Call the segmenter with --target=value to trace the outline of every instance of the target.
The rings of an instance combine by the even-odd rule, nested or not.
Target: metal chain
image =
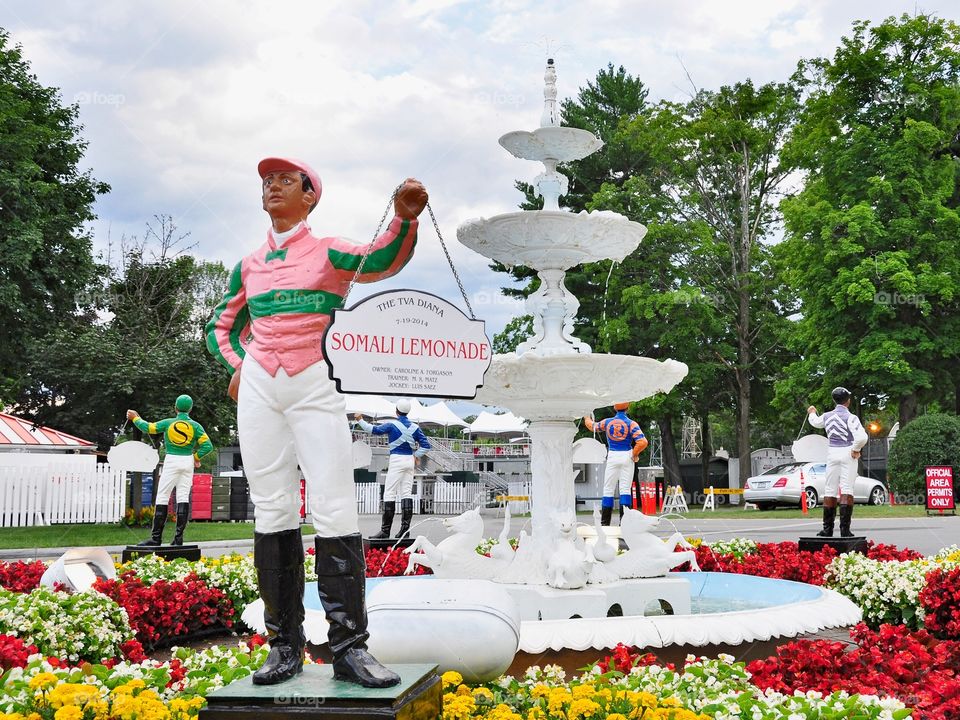
[[[455,278],[465,303],[470,314],[471,319],[476,319],[463,285],[445,243],[437,221],[433,212],[432,208],[428,202],[426,206],[442,248]]]
[[[343,306],[346,307],[346,301],[355,284],[360,274],[373,245],[380,234],[380,232],[393,205],[395,197],[403,184],[402,183],[395,187],[393,191],[377,227],[374,233],[373,238],[367,246],[355,273],[343,297]]]
[[[356,283],[373,245],[378,237],[393,204],[396,196],[403,184],[402,183],[394,189],[371,241],[366,248],[360,262],[343,298],[343,305],[346,306],[346,301]],[[476,319],[463,284],[455,267],[442,235],[437,221],[431,206],[428,201],[426,207],[445,255],[470,315],[471,319]]]

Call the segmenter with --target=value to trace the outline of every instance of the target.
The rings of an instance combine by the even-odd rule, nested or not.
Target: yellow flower
[[[452,686],[459,686],[463,681],[462,675],[455,671],[448,671],[443,673],[441,677],[443,686],[445,687]]]
[[[592,700],[584,698],[580,698],[573,701],[568,712],[568,720],[580,720],[592,716],[602,709],[600,705]]]
[[[582,684],[580,685],[576,685],[571,688],[571,692],[574,699],[591,698],[595,695],[595,688],[590,685]]]
[[[456,695],[449,693],[444,695],[443,714],[443,720],[470,720],[476,708],[476,703],[471,695]]]
[[[52,673],[46,672],[42,672],[30,679],[29,685],[30,689],[42,689],[54,685],[59,682],[59,678]]]
[[[521,716],[515,712],[511,707],[505,704],[499,704],[486,716],[487,720],[523,720]]]
[[[93,711],[95,720],[106,720],[109,718],[110,710],[109,705],[105,700],[100,699],[90,701],[85,708]]]
[[[540,707],[534,707],[528,710],[526,720],[544,720],[546,717]]]
[[[493,701],[494,697],[493,693],[489,689],[485,687],[478,687],[473,689],[472,693],[474,697],[478,701],[482,699],[488,701]]]
[[[665,707],[680,707],[681,705],[680,701],[674,697],[666,697],[664,698],[660,698],[659,701],[660,706]]]
[[[552,688],[547,698],[548,706],[548,710],[551,715],[558,715],[562,713],[566,704],[572,701],[572,696],[568,691],[563,688]]]
[[[70,705],[59,708],[54,715],[54,720],[82,720],[83,714],[83,710],[79,707],[73,705]]]
[[[83,707],[89,702],[99,697],[99,690],[95,687],[91,685],[71,683],[62,683],[51,690],[48,696],[49,705],[53,708],[59,708],[63,706],[74,706]],[[61,720],[71,720],[69,717]]]
[[[23,715],[17,712],[11,713],[5,713],[1,716],[5,720],[23,720]]]
[[[540,698],[548,696],[550,692],[550,687],[542,683],[537,683],[530,691],[530,695],[534,698]]]
[[[459,685],[456,691],[456,695],[461,695],[459,696],[467,695],[471,695],[471,691],[469,687],[465,685]]]
[[[612,713],[607,716],[606,720],[628,720],[627,717],[620,713]]]

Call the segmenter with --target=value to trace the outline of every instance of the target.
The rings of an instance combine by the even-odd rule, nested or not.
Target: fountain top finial
[[[553,58],[547,58],[547,66],[544,77],[545,82],[544,93],[544,107],[540,123],[541,127],[560,127],[560,116],[557,104],[556,70]]]

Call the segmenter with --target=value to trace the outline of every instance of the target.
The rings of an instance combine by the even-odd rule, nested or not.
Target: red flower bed
[[[960,567],[947,570],[939,568],[926,574],[926,583],[918,597],[920,604],[926,612],[924,625],[927,630],[941,638],[960,639],[960,583]]]
[[[800,552],[798,543],[786,541],[778,543],[758,543],[756,552],[744,555],[742,560],[733,555],[716,554],[707,544],[696,547],[697,561],[703,571],[725,572],[791,580],[822,586],[826,566],[838,555],[830,546],[815,552]],[[893,545],[875,544],[870,540],[866,557],[880,561],[897,561],[919,559],[922,555],[910,549],[900,549]],[[677,570],[689,570],[688,563]]]
[[[28,593],[39,586],[40,579],[47,568],[46,564],[39,560],[27,563],[19,561],[9,563],[0,561],[0,586],[10,591],[22,593]]]
[[[195,575],[189,575],[182,581],[171,581],[159,580],[151,585],[146,585],[131,571],[123,574],[119,580],[98,580],[93,587],[111,598],[126,610],[137,640],[148,650],[167,644],[176,639],[213,626],[229,628],[233,623],[234,609],[229,599],[220,591],[209,587]]]
[[[920,559],[924,556],[920,553],[908,548],[901,549],[894,545],[882,544],[884,543],[876,544],[872,541],[868,541],[868,549],[866,556],[870,559],[880,561],[904,561]]]
[[[714,553],[706,544],[696,548],[697,561],[702,571],[724,572],[798,581],[822,586],[825,567],[836,556],[836,552],[828,546],[817,552],[800,552],[796,542],[783,542],[779,543],[758,543],[756,553],[747,554],[740,559],[733,555],[721,555]],[[689,569],[689,563],[677,569]]]
[[[598,661],[597,665],[600,667],[602,674],[614,670],[626,674],[635,666],[646,666],[658,664],[658,657],[652,653],[642,654],[635,649],[620,643],[613,649],[613,654]],[[675,669],[673,663],[669,663],[665,666],[672,670]]]
[[[16,637],[5,635],[0,635],[0,668],[4,671],[14,667],[25,667],[29,656],[38,652],[38,649],[33,645],[25,645],[21,639]]]
[[[366,554],[366,571],[367,577],[385,577],[400,576],[404,574],[410,557],[400,547],[386,551],[371,548]],[[432,574],[432,570],[418,564],[412,574],[417,575]]]
[[[787,693],[815,690],[826,694],[841,689],[853,693],[896,697],[917,711],[913,716],[918,720],[955,720],[960,717],[960,679],[956,676],[960,664],[960,641],[938,641],[925,631],[911,631],[903,626],[883,625],[875,632],[861,622],[850,633],[857,646],[851,650],[842,642],[798,640],[779,647],[776,656],[748,664],[747,669],[752,675],[752,682],[763,690],[770,689]]]

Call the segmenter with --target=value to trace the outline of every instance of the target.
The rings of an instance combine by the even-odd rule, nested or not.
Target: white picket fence
[[[84,468],[51,465],[35,467],[0,467],[0,527],[17,527],[71,523],[111,523],[121,521],[124,512],[126,487],[124,472],[106,465]]]

